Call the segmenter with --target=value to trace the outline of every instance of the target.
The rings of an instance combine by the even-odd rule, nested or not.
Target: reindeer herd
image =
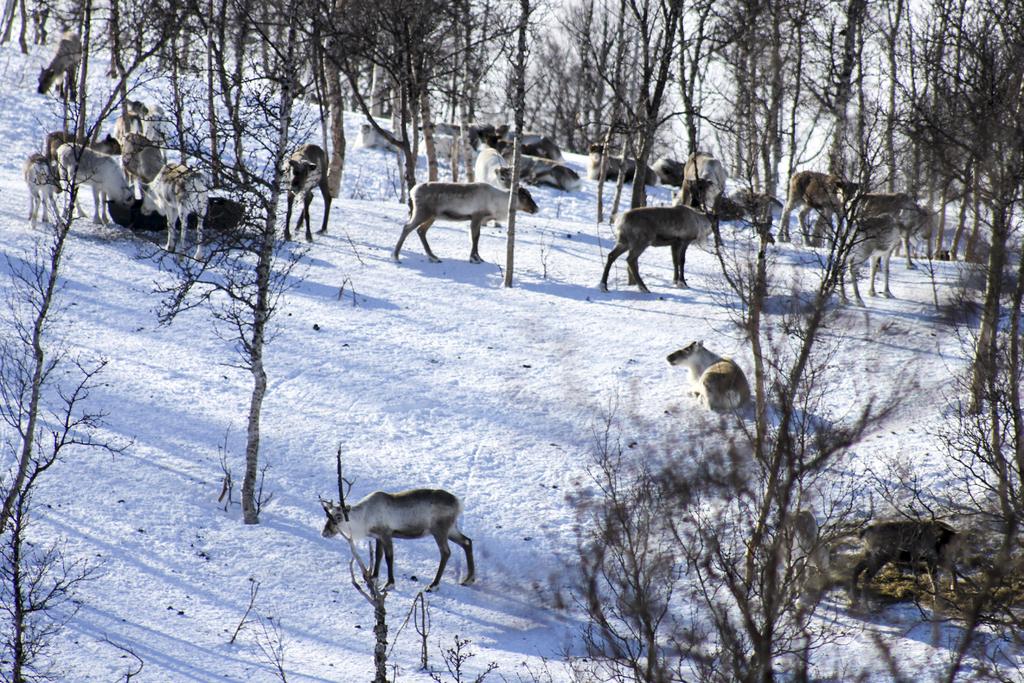
[[[160,105],[131,101],[115,122],[113,135],[94,143],[60,130],[46,136],[42,153],[30,154],[23,168],[30,199],[29,223],[57,214],[56,195],[72,184],[92,188],[95,222],[167,228],[166,251],[173,252],[185,245],[190,215],[196,218],[195,258],[203,259],[203,226],[215,211],[223,220],[238,222],[238,212],[209,199],[210,182],[200,170],[166,160],[169,133],[166,115]],[[730,206],[742,213],[759,213],[770,198],[735,193],[727,198],[725,168],[718,158],[697,151],[684,163],[665,157],[640,170],[634,159],[610,156],[600,143],[589,147],[587,178],[672,185],[679,188],[672,206],[636,208],[622,212],[615,221],[616,243],[608,254],[599,287],[606,291],[612,264],[625,253],[629,283],[649,292],[639,272],[638,258],[650,246],[671,247],[674,286],[686,288],[685,261],[688,244],[706,241]],[[910,239],[930,233],[932,214],[904,193],[860,193],[858,186],[834,175],[802,170],[791,177],[778,231],[779,241],[790,241],[790,213],[796,209],[804,245],[819,246],[829,237],[834,218],[844,215],[856,234],[847,264],[857,305],[863,306],[856,275],[860,264],[870,261],[872,297],[877,268],[884,266],[884,294],[889,298],[889,258],[902,241],[910,268]],[[471,238],[470,262],[481,263],[478,245],[483,222],[508,220],[514,138],[508,126],[474,125],[467,130],[439,123],[433,133],[438,156],[456,161],[461,138],[475,150],[475,183],[426,182],[411,189],[412,210],[391,255],[397,263],[405,239],[415,229],[429,261],[439,262],[426,237],[435,220],[469,221]],[[392,539],[433,536],[440,550],[440,564],[428,591],[438,586],[450,555],[449,540],[465,550],[468,572],[462,583],[471,584],[476,576],[471,541],[457,527],[463,505],[455,495],[439,489],[416,489],[393,494],[375,491],[354,505],[321,501],[327,519],[321,535],[376,540],[373,576],[377,576],[382,556],[387,561],[388,587],[394,584]],[[853,571],[850,592],[856,598],[859,579],[870,581],[886,563],[926,565],[934,587],[940,565],[950,570],[955,588],[958,533],[939,521],[900,520],[874,523],[862,532],[864,550]],[[740,366],[714,353],[697,341],[667,356],[669,364],[687,367],[696,397],[711,411],[739,411],[750,401],[750,388]],[[304,226],[306,241],[312,241],[309,210],[314,190],[319,189],[325,207],[319,233],[326,233],[332,198],[327,184],[328,156],[320,146],[305,143],[286,159],[287,209],[283,236],[290,241],[294,198],[303,200],[294,229]],[[526,183],[575,193],[583,184],[552,138],[528,132],[521,137],[521,179]],[[40,73],[38,92],[45,94],[56,86],[63,97],[75,97],[75,72],[83,54],[79,34],[70,31],[63,33],[51,61]],[[793,529],[796,545],[820,571],[827,572],[829,555],[812,512],[800,510]],[[394,150],[391,144],[373,125],[362,125],[355,147]],[[517,211],[535,214],[539,209],[528,189],[520,187],[512,202]],[[809,211],[817,212],[817,222],[808,227]]]

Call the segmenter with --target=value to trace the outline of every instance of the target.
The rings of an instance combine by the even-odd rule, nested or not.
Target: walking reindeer
[[[380,491],[373,492],[354,505],[346,504],[342,485],[340,455],[338,462],[340,504],[320,498],[327,519],[321,534],[325,539],[339,535],[353,543],[369,536],[375,540],[374,561],[371,577],[377,579],[382,555],[386,559],[388,578],[385,589],[395,584],[393,568],[393,538],[412,539],[432,535],[437,544],[440,554],[440,562],[435,577],[426,590],[430,591],[439,585],[451,552],[448,541],[452,541],[465,550],[468,573],[461,583],[465,586],[474,582],[475,572],[471,540],[458,529],[457,520],[462,511],[461,501],[454,495],[441,489],[412,489],[393,494]]]

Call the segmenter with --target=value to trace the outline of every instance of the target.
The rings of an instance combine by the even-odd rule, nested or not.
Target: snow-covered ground
[[[479,248],[485,264],[470,264],[467,225],[438,222],[428,235],[443,264],[428,263],[417,239],[407,240],[400,265],[389,258],[407,211],[392,193],[393,159],[379,151],[349,149],[343,192],[331,211],[328,235],[317,237],[295,273],[302,279],[285,295],[266,360],[270,385],[263,412],[262,446],[267,488],[275,494],[257,527],[242,525],[238,507],[223,511],[219,446],[226,440],[229,463],[240,481],[250,376],[230,366],[237,359],[201,309],[182,316],[169,327],[157,326],[155,285],[169,276],[142,253],[153,245],[125,230],[77,220],[65,259],[60,334],[76,354],[110,361],[89,404],[107,412],[105,438],[131,444],[121,455],[80,451],[47,473],[36,498],[34,539],[66,539],[66,553],[98,564],[99,576],[79,590],[80,608],[57,641],[56,657],[65,681],[115,681],[131,662],[104,640],[129,647],[146,662],[140,681],[275,680],[256,642],[264,636],[258,625],[247,625],[233,646],[227,643],[249,604],[250,581],[261,583],[253,614],[280,620],[285,669],[290,681],[366,681],[372,669],[372,610],[349,584],[345,546],[319,535],[324,518],[317,497],[335,493],[334,451],[341,444],[354,495],[422,486],[447,488],[465,501],[462,529],[475,541],[478,583],[459,587],[466,563],[456,547],[439,593],[430,595],[432,661],[456,634],[473,639],[473,672],[494,660],[507,678],[571,648],[581,623],[571,611],[552,609],[547,597],[573,559],[575,515],[565,496],[586,483],[595,427],[609,411],[647,417],[641,434],[624,418],[622,439],[655,442],[665,433],[698,434],[703,423],[684,372],[665,363],[666,354],[696,338],[750,368],[749,355],[728,317],[717,262],[706,250],[690,248],[687,291],[672,288],[668,250],[652,249],[640,260],[650,295],[626,286],[624,258],[614,266],[610,293],[596,289],[612,238],[609,226],[594,227],[595,183],[574,194],[532,188],[541,213],[518,218],[515,288],[501,288],[506,236],[501,228],[485,227]],[[933,436],[965,352],[948,327],[938,324],[929,276],[893,260],[893,299],[869,299],[866,311],[851,309],[829,336],[841,345],[829,407],[835,416],[849,414],[908,370],[918,385],[891,420],[856,447],[849,460],[864,469],[901,457],[912,458],[925,476],[941,478],[945,469]],[[29,229],[21,163],[54,125],[47,99],[33,93],[38,53],[26,60],[6,46],[0,53],[0,247],[5,259],[27,259],[46,228]],[[949,653],[912,609],[892,608],[880,617],[850,615],[843,595],[826,601],[826,617],[838,619],[845,636],[818,654],[822,672],[858,671],[877,658],[871,638],[878,631],[893,639],[905,671],[927,673],[942,665]],[[421,681],[418,637],[405,619],[414,597],[437,568],[437,549],[430,539],[396,542],[397,587],[388,599],[400,681]],[[776,245],[778,267],[808,274],[814,261],[797,245]],[[956,277],[956,264],[936,263],[939,288]],[[10,291],[6,262],[0,265],[0,295]],[[353,142],[361,117],[347,116],[348,140]],[[750,235],[726,227],[726,241],[750,240]],[[653,202],[668,203],[668,190],[652,190]],[[313,202],[313,224],[323,215],[319,196]],[[584,157],[568,157],[583,176]]]

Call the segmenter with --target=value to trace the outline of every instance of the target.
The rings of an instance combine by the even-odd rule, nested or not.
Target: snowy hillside
[[[65,539],[67,556],[95,563],[99,574],[78,590],[79,607],[58,639],[54,657],[65,681],[116,681],[132,662],[105,640],[133,650],[146,663],[138,681],[275,681],[259,642],[269,642],[256,616],[278,620],[288,681],[362,681],[372,672],[372,610],[350,585],[345,545],[319,535],[324,520],[317,496],[336,497],[333,454],[340,443],[356,498],[379,488],[442,487],[463,498],[462,529],[476,544],[477,583],[459,587],[466,560],[456,547],[439,591],[430,596],[432,662],[456,634],[472,639],[474,674],[494,660],[508,681],[549,659],[555,681],[565,676],[557,660],[575,648],[581,621],[573,609],[555,609],[550,598],[574,563],[576,515],[565,496],[587,486],[595,431],[613,413],[616,437],[645,446],[704,434],[709,419],[689,394],[686,371],[666,364],[665,355],[697,338],[749,368],[749,354],[730,319],[717,262],[710,252],[691,247],[686,291],[673,288],[668,250],[651,248],[639,262],[652,295],[626,285],[624,258],[615,265],[609,293],[596,288],[613,237],[609,226],[594,227],[595,183],[574,194],[533,188],[540,213],[519,218],[514,289],[501,288],[506,233],[485,226],[480,248],[485,264],[470,264],[467,225],[440,222],[428,233],[441,265],[428,262],[417,239],[407,241],[399,265],[389,258],[407,211],[392,193],[393,158],[380,151],[349,150],[341,198],[334,203],[327,232],[305,250],[279,315],[266,361],[271,381],[261,426],[267,489],[274,493],[257,526],[243,526],[237,506],[223,510],[219,445],[226,443],[227,463],[241,480],[250,376],[230,366],[236,356],[200,308],[160,328],[156,285],[169,277],[146,238],[78,219],[66,258],[59,333],[74,355],[110,361],[89,404],[106,412],[104,437],[128,446],[120,455],[80,450],[50,471],[38,490],[32,539]],[[865,311],[850,306],[825,341],[837,347],[833,368],[844,383],[829,398],[833,416],[851,415],[895,378],[915,384],[911,395],[884,427],[868,435],[843,463],[853,471],[882,470],[894,459],[911,459],[925,477],[941,482],[945,472],[932,436],[966,352],[935,312],[930,276],[893,259],[893,299],[868,299]],[[0,271],[0,294],[8,295],[10,263],[29,258],[48,227],[29,228],[21,164],[53,125],[47,98],[35,95],[32,80],[42,52],[24,58],[6,46],[0,54]],[[845,594],[829,595],[820,618],[838,620],[843,636],[815,655],[822,675],[874,664],[873,632],[894,637],[907,671],[928,672],[948,658],[940,637],[907,606],[870,618],[849,613]],[[405,614],[438,565],[435,543],[427,539],[395,543],[397,586],[387,601],[399,681],[429,681],[418,669],[419,641]],[[802,246],[776,244],[776,267],[809,279],[817,262]],[[249,605],[251,581],[261,586],[249,622],[233,645],[227,644]],[[957,278],[957,264],[935,263],[938,288]],[[753,240],[749,232],[725,225],[724,238],[731,245]],[[351,144],[363,119],[352,113],[345,118]],[[653,189],[652,202],[668,203],[668,190]],[[313,224],[323,215],[319,196],[313,201]],[[569,159],[583,176],[583,157]]]

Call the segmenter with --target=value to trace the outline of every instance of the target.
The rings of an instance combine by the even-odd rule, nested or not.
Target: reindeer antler
[[[345,503],[345,491],[344,484],[347,483],[350,491],[351,487],[351,483],[344,479],[342,475],[341,443],[339,443],[336,453],[337,480],[339,497],[339,504],[341,508],[343,517],[346,522],[349,521],[347,507]]]

